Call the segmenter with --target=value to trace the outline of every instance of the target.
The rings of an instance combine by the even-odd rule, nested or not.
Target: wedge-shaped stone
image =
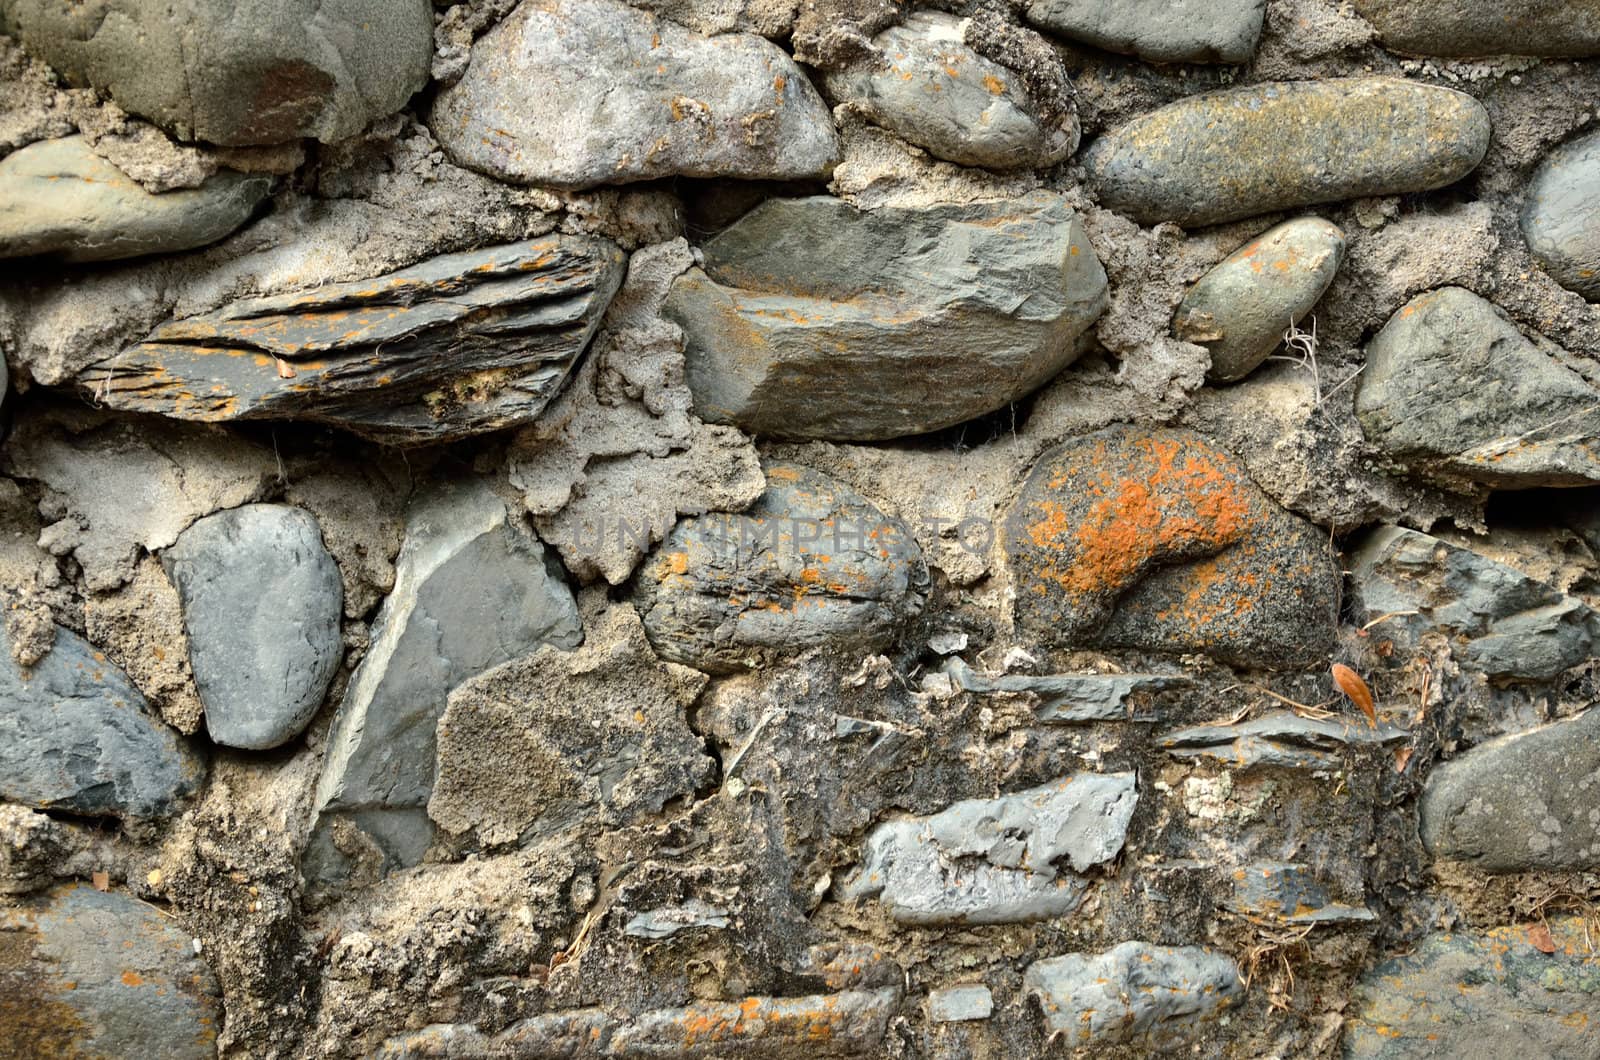
[[[1520,0],[1514,4],[1498,0],[1355,0],[1356,11],[1375,27],[1383,44],[1392,50],[1413,55],[1456,56],[1526,55],[1576,57],[1600,55],[1600,4],[1593,0]]]
[[[1236,964],[1224,955],[1202,947],[1162,947],[1131,940],[1099,955],[1071,954],[1034,962],[1024,975],[1024,990],[1038,999],[1049,1034],[1075,1047],[1138,1043],[1166,1051],[1186,1045],[1204,1029],[1204,1024],[1243,999],[1244,991]]]
[[[1600,132],[1591,133],[1562,145],[1550,153],[1531,179],[1521,219],[1522,232],[1535,258],[1556,281],[1592,302],[1600,302]],[[1600,32],[1600,4],[1596,4],[1595,24]]]
[[[1007,674],[992,677],[975,672],[960,659],[951,659],[943,668],[960,690],[982,694],[1034,695],[1040,700],[1034,716],[1039,722],[1064,723],[1125,720],[1154,721],[1155,717],[1135,714],[1127,699],[1134,693],[1154,693],[1189,686],[1193,680],[1187,676],[1140,673],[1099,674],[1055,674],[1045,675]]]
[[[1262,31],[1266,0],[1032,0],[1025,11],[1028,21],[1058,34],[1111,50],[1158,61],[1243,63],[1251,59]]]
[[[1367,745],[1381,746],[1402,742],[1408,738],[1407,731],[1386,723],[1371,728],[1362,718],[1311,719],[1283,710],[1235,725],[1206,725],[1190,727],[1162,736],[1159,745],[1178,758],[1207,758],[1239,770],[1255,768],[1324,769],[1341,767],[1350,748]]]
[[[587,345],[624,273],[624,254],[609,240],[552,235],[532,241],[442,256],[371,280],[332,284],[301,293],[242,300],[211,313],[170,321],[142,341],[82,371],[78,382],[110,407],[201,421],[300,419],[330,423],[389,442],[425,442],[464,436],[529,422],[548,404]]]

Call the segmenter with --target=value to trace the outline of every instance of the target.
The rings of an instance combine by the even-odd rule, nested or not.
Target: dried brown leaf
[[[110,880],[109,873],[105,871],[94,871],[91,875],[91,881],[94,888],[98,891],[105,892],[110,890]]]
[[[1401,747],[1395,751],[1395,772],[1400,774],[1404,772],[1414,753],[1414,748],[1408,747]]]
[[[1364,680],[1351,668],[1343,664],[1335,663],[1331,669],[1332,677],[1339,690],[1355,704],[1367,718],[1370,727],[1376,728],[1375,703],[1370,689]]]
[[[1525,930],[1529,943],[1536,949],[1545,954],[1554,954],[1558,948],[1548,927],[1544,922],[1528,924]]]

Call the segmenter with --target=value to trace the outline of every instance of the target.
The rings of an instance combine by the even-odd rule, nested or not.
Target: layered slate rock
[[[205,517],[194,524],[160,557],[181,598],[191,666],[212,741],[226,746],[250,749],[273,748],[297,736],[320,707],[344,654],[340,626],[343,598],[339,569],[324,544],[314,515],[287,505],[253,504]]]
[[[1557,282],[1592,302],[1600,302],[1600,131],[1563,144],[1550,153],[1530,180],[1520,226],[1533,256]],[[1593,15],[1597,31],[1597,50],[1600,50],[1600,9]]]
[[[1076,150],[1079,135],[1075,115],[1053,117],[1043,113],[1016,72],[979,54],[964,43],[963,21],[943,12],[919,11],[873,38],[877,64],[828,74],[823,84],[831,97],[856,108],[882,127],[938,157],[961,164],[999,169],[1048,166],[1061,160]]]
[[[1176,1049],[1191,1042],[1213,1018],[1244,999],[1237,966],[1228,957],[1202,947],[1164,947],[1129,940],[1099,955],[1070,954],[1034,962],[1024,975],[1024,990],[1038,1000],[1049,1034],[1074,1047],[1137,1043],[1159,1049]]]
[[[446,255],[373,279],[327,285],[299,293],[239,300],[217,311],[169,321],[137,343],[80,372],[79,385],[113,408],[210,422],[299,418],[329,423],[389,442],[424,442],[451,439],[529,422],[548,404],[587,345],[625,270],[623,252],[607,239],[551,235],[531,241]]]
[[[1488,301],[1460,287],[1447,287],[1420,295],[1401,308],[1367,346],[1365,370],[1358,385],[1355,410],[1365,436],[1379,449],[1418,470],[1451,479],[1463,479],[1502,488],[1579,485],[1600,481],[1600,391],[1563,362],[1567,354],[1541,337],[1529,340]]]
[[[1600,613],[1574,597],[1477,552],[1403,527],[1385,526],[1370,533],[1351,555],[1351,575],[1356,589],[1370,617],[1389,616],[1384,623],[1385,636],[1401,646],[1414,646],[1425,633],[1445,632],[1455,644],[1452,650],[1473,667],[1495,677],[1546,680],[1588,659],[1600,641]]]
[[[943,668],[958,689],[986,695],[1001,694],[1035,696],[1038,701],[1033,718],[1041,723],[1072,723],[1119,720],[1153,721],[1153,716],[1135,713],[1128,697],[1138,693],[1146,696],[1192,685],[1192,679],[1186,676],[1142,673],[1029,675],[1025,674],[1004,674],[993,677],[976,673],[960,659],[953,659]]]
[[[152,194],[92,150],[82,136],[37,142],[0,159],[0,258],[47,254],[72,262],[98,261],[181,251],[215,242],[244,224],[271,189],[271,178],[221,170],[196,188]]]
[[[1280,345],[1287,330],[1301,321],[1331,284],[1344,256],[1345,238],[1340,228],[1320,218],[1307,217],[1280,224],[1239,249],[1205,274],[1186,294],[1174,317],[1174,333],[1179,339],[1207,346],[1213,359],[1207,378],[1214,382],[1234,382],[1252,372]]]
[[[1279,862],[1254,862],[1241,867],[1233,872],[1234,892],[1230,905],[1233,910],[1249,917],[1290,925],[1367,923],[1376,920],[1376,915],[1364,906],[1354,906],[1332,900],[1326,887],[1314,877],[1309,867],[1303,864]]]
[[[1375,27],[1384,46],[1406,54],[1450,57],[1512,55],[1582,57],[1600,54],[1600,7],[1591,0],[1527,0],[1512,5],[1495,0],[1353,0],[1357,12]]]
[[[733,516],[718,513],[680,520],[644,566],[639,581],[638,604],[649,639],[662,658],[715,673],[740,670],[816,646],[866,652],[886,646],[924,606],[929,585],[928,571],[909,527],[885,515],[863,497],[819,472],[795,465],[779,464],[766,468],[768,489],[746,514]]]
[[[1231,457],[1192,432],[1116,428],[1069,442],[1044,455],[1029,474],[1003,527],[1019,628],[1051,644],[1203,652],[1243,665],[1302,665],[1321,659],[1332,645],[1339,577],[1323,533],[1266,498]]]
[[[373,625],[371,646],[350,681],[334,723],[316,797],[317,820],[304,869],[309,880],[329,883],[349,876],[359,859],[381,854],[381,869],[418,864],[434,835],[425,810],[434,787],[437,725],[451,691],[468,678],[547,644],[572,649],[582,640],[580,621],[570,590],[549,565],[542,545],[508,514],[504,503],[483,480],[468,479],[433,488],[415,502],[408,516],[406,539],[396,563],[395,585]]]
[[[192,949],[190,935],[157,908],[125,894],[100,892],[86,885],[71,885],[22,904],[0,909],[0,1041],[9,1057],[169,1057],[175,1060],[207,1060],[216,1056],[216,1040],[222,1017],[220,990],[211,971]]]
[[[675,281],[664,310],[687,334],[686,371],[698,415],[711,422],[735,424],[753,433],[794,438],[877,440],[935,430],[990,412],[1036,389],[1079,356],[1085,333],[1107,305],[1106,277],[1077,215],[1057,197],[1038,193],[1016,201],[860,210],[832,197],[768,200],[703,246],[704,264]]]
[[[1080,774],[1001,798],[963,800],[932,816],[881,823],[867,838],[859,871],[842,887],[845,898],[876,897],[892,920],[906,924],[997,924],[1043,919],[1068,914],[1079,906],[1091,882],[1082,873],[1113,859],[1122,848],[1137,797],[1134,773]]]
[[[29,669],[17,666],[8,629],[3,637],[5,650],[0,656],[0,733],[0,798],[32,807],[86,815],[126,818],[163,818],[177,812],[180,800],[196,790],[204,776],[204,763],[175,732],[156,719],[128,677],[79,636],[64,627],[55,628],[54,647]]]
[[[156,4],[138,0],[85,0],[67,5],[55,0],[11,0],[0,14],[0,25],[74,84],[91,86],[110,95],[126,111],[147,118],[183,139],[231,146],[278,143],[310,136],[328,143],[351,136],[375,120],[398,111],[426,82],[432,51],[433,17],[429,0],[290,0],[281,3],[242,5],[222,0],[178,0]]]
[[[1060,35],[1111,50],[1159,62],[1197,62],[1246,63],[1254,53],[1264,22],[1266,0],[1107,0],[1031,0],[1024,13],[1030,22]]]
[[[1431,190],[1456,182],[1476,167],[1487,150],[1491,123],[1483,106],[1463,92],[1386,77],[1362,77],[1313,82],[1260,83],[1189,97],[1138,117],[1094,142],[1083,159],[1103,205],[1147,225],[1167,221],[1189,226],[1208,225],[1296,207],[1360,197]]]
[[[475,44],[465,76],[438,96],[429,121],[440,143],[462,165],[505,181],[576,188],[677,176],[777,179],[821,177],[833,166],[840,152],[830,113],[799,68],[780,48],[755,34],[729,33],[707,38],[616,0],[527,0]]]
[[[1600,958],[1593,953],[1586,917],[1563,917],[1526,925],[1506,925],[1484,933],[1436,934],[1425,937],[1405,955],[1378,964],[1358,982],[1344,1030],[1344,1056],[1349,1060],[1421,1060],[1440,1057],[1584,1057],[1594,1053],[1594,1023],[1600,1020]]]
[[[1192,726],[1163,735],[1157,743],[1175,757],[1187,759],[1205,758],[1238,770],[1269,768],[1313,770],[1338,768],[1346,762],[1351,751],[1366,747],[1383,747],[1404,742],[1410,734],[1386,722],[1374,727],[1361,718],[1306,718],[1289,711],[1276,711],[1239,724]]]

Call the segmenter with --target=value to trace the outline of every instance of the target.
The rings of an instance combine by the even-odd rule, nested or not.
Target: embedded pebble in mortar
[[[1193,685],[1193,679],[1185,675],[1168,675],[1140,673],[1094,674],[1052,674],[1046,675],[1006,674],[991,676],[976,673],[960,658],[946,661],[943,669],[958,690],[982,694],[1034,695],[1040,700],[1034,711],[1035,720],[1042,723],[1068,723],[1113,720],[1153,721],[1152,716],[1136,716],[1127,701],[1133,693],[1150,694]]]
[[[1477,167],[1487,149],[1491,125],[1485,108],[1465,93],[1390,77],[1358,77],[1315,82],[1283,82],[1255,84],[1189,97],[1137,117],[1098,139],[1083,158],[1102,205],[1148,226],[1167,220],[1186,226],[1202,226],[1313,204],[1439,188],[1458,180]]]
[[[1593,132],[1555,148],[1530,179],[1521,219],[1522,232],[1534,257],[1557,282],[1592,302],[1600,302],[1600,132]],[[1595,24],[1600,31],[1600,9],[1596,9]]]
[[[982,984],[961,984],[931,990],[928,996],[928,1018],[934,1022],[957,1022],[989,1019],[993,1010],[993,1000],[989,988]]]
[[[966,165],[1002,169],[1053,165],[1077,149],[1078,129],[1075,115],[1051,123],[1042,115],[1017,72],[979,55],[963,42],[964,21],[942,12],[919,11],[873,38],[873,45],[881,54],[882,67],[870,59],[852,69],[827,74],[824,83],[830,96],[863,112],[871,121],[942,159]]]
[[[441,145],[463,166],[505,181],[575,188],[676,176],[789,179],[824,177],[840,153],[830,113],[804,74],[780,48],[759,36],[737,32],[705,37],[615,0],[527,0],[475,43],[466,75],[438,95],[429,122]]]
[[[1366,923],[1376,920],[1376,915],[1364,906],[1354,906],[1333,901],[1326,888],[1313,875],[1309,867],[1302,864],[1275,862],[1251,862],[1233,871],[1234,891],[1231,907],[1234,911],[1258,921],[1271,921],[1290,925]]]
[[[1384,47],[1405,54],[1450,57],[1518,55],[1576,57],[1600,55],[1600,5],[1593,0],[1520,0],[1512,4],[1501,0],[1353,0],[1357,12],[1374,26]]]
[[[1024,976],[1024,990],[1038,999],[1048,1032],[1075,1047],[1138,1043],[1160,1049],[1175,1049],[1188,1044],[1204,1030],[1204,1024],[1244,998],[1238,969],[1228,957],[1202,947],[1162,947],[1131,940],[1098,955],[1070,954],[1034,962]]]
[[[47,254],[72,262],[100,261],[187,250],[215,242],[244,224],[271,188],[272,178],[220,171],[196,188],[152,194],[92,150],[81,135],[34,143],[0,159],[0,258]]]
[[[253,504],[207,516],[191,526],[161,558],[182,599],[191,665],[205,712],[207,732],[214,742],[235,748],[264,749],[278,746],[300,734],[320,706],[343,656],[340,622],[343,598],[338,568],[323,543],[317,520],[305,510],[284,505]]]
[[[1266,0],[1032,0],[1025,11],[1028,21],[1057,34],[1110,50],[1160,62],[1193,62],[1244,63],[1252,57],[1263,28]]]
[[[1174,335],[1182,340],[1206,346],[1213,357],[1208,379],[1216,383],[1240,380],[1262,363],[1280,345],[1288,328],[1299,323],[1328,289],[1343,259],[1346,238],[1338,227],[1321,218],[1305,217],[1278,225],[1239,249],[1205,274],[1187,293],[1174,316]]]

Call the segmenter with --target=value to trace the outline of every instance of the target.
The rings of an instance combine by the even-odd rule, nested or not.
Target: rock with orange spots
[[[573,363],[585,349],[624,273],[625,255],[610,240],[578,236],[550,236],[525,242],[440,256],[382,277],[320,286],[309,291],[236,301],[215,312],[168,321],[141,341],[82,370],[78,385],[110,408],[210,422],[295,418],[329,423],[389,442],[416,443],[451,439],[525,423],[536,417],[562,386]]]
[[[830,96],[859,110],[881,126],[938,157],[961,164],[999,169],[1028,168],[1051,165],[1071,154],[1079,139],[1075,113],[1060,117],[1044,114],[1016,72],[978,54],[964,43],[964,22],[944,12],[919,11],[872,39],[878,54],[861,66],[827,75],[824,85]]]
[[[123,893],[104,893],[82,884],[65,887],[31,902],[0,909],[0,1052],[9,1057],[159,1057],[163,1060],[199,1060],[216,1057],[216,1040],[222,1019],[221,992],[211,971],[192,949],[190,935],[159,909]]]
[[[1354,906],[1332,900],[1325,886],[1314,877],[1307,865],[1278,862],[1251,862],[1233,872],[1234,891],[1231,906],[1234,911],[1253,918],[1294,925],[1367,923],[1376,919],[1376,915],[1364,906]]]
[[[1521,218],[1521,228],[1533,256],[1556,281],[1592,302],[1600,302],[1600,132],[1594,132],[1559,146],[1543,161],[1530,182]],[[1597,50],[1600,50],[1600,8],[1593,17],[1597,32]]]
[[[753,508],[741,515],[715,514],[680,520],[644,566],[639,581],[638,604],[650,641],[663,658],[711,672],[735,672],[816,646],[866,653],[886,646],[924,607],[930,575],[908,526],[885,515],[864,498],[816,470],[780,463],[766,469],[768,488]]]
[[[1056,33],[1113,51],[1140,56],[1158,62],[1208,62],[1241,63],[1250,61],[1262,32],[1266,0],[1206,0],[1196,3],[1174,3],[1170,0],[1031,0],[1025,12],[1029,21]]]
[[[1205,1031],[1206,1025],[1245,997],[1237,966],[1227,956],[1203,947],[1165,947],[1129,940],[1100,955],[1073,954],[1037,961],[1024,974],[1024,990],[1038,1001],[1047,1030],[1070,1047],[1103,1046],[1132,1043],[1163,1050],[1186,1046]]]
[[[627,1060],[672,1057],[687,1060],[785,1058],[795,1056],[826,1058],[882,1056],[884,1034],[900,1000],[897,988],[883,988],[798,997],[749,997],[739,1001],[704,1001],[683,1008],[646,1011],[617,1026],[602,1055]]]
[[[429,122],[440,143],[459,164],[507,182],[577,188],[678,176],[772,179],[824,177],[838,159],[838,141],[828,109],[794,61],[777,46],[754,34],[728,33],[707,37],[615,0],[525,0],[508,17],[476,42],[464,77],[438,95]]]
[[[1042,457],[1028,477],[1004,526],[1019,628],[1051,644],[1208,653],[1238,665],[1301,665],[1316,661],[1332,648],[1339,576],[1324,534],[1267,499],[1230,456],[1191,432],[1116,428],[1066,443]]]
[[[686,371],[697,414],[708,421],[735,424],[753,434],[838,440],[878,440],[936,430],[992,411],[1037,389],[1078,357],[1087,341],[1086,333],[1108,304],[1106,276],[1078,215],[1056,195],[1037,193],[1012,201],[859,209],[831,196],[768,200],[702,247],[703,268],[692,269],[675,281],[664,310],[687,333]]]
[[[1600,481],[1600,391],[1574,369],[1575,359],[1540,336],[1527,337],[1491,303],[1462,287],[1445,287],[1416,297],[1399,310],[1369,344],[1354,406],[1364,434],[1373,445],[1414,469],[1443,478],[1483,483],[1499,488],[1581,485]]]

